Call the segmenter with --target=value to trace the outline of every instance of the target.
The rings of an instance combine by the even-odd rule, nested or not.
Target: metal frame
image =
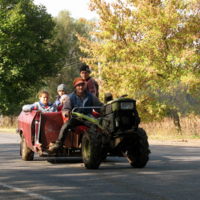
[[[82,107],[77,106],[73,108],[72,111],[73,113],[77,108],[79,113],[79,109],[92,109],[90,108],[95,109],[96,108],[101,109],[103,107],[101,106],[96,106]]]

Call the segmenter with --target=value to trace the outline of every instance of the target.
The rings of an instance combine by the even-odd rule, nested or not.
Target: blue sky
[[[88,10],[88,4],[90,0],[52,0],[34,0],[34,3],[37,4],[42,4],[47,8],[47,12],[51,14],[54,17],[58,16],[59,12],[62,10],[68,10],[71,12],[71,16],[74,18],[84,18],[88,19],[97,18],[98,20],[98,15],[94,12],[90,12],[92,11]],[[106,0],[106,2],[112,2],[115,0]]]

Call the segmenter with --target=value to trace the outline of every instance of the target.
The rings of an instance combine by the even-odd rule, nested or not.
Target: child
[[[57,88],[58,95],[55,102],[54,101],[54,105],[59,106],[61,105],[61,103],[60,99],[63,94],[67,94],[67,89],[65,85],[64,84],[60,84]]]
[[[43,112],[43,113],[52,112],[57,112],[57,110],[56,106],[51,103],[50,101],[49,103],[49,93],[46,91],[41,91],[39,97],[40,101],[33,104],[24,105],[22,109],[22,110],[26,112],[28,111],[35,110],[39,110]]]
[[[61,103],[61,105],[56,108],[58,109],[56,110],[61,111],[64,104],[68,96],[67,94],[63,94],[60,99]]]

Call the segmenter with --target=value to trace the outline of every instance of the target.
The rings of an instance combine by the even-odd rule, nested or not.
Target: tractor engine
[[[106,93],[104,102],[105,102],[104,106],[101,111],[101,113],[102,117],[101,122],[103,129],[107,130],[110,134],[120,133],[121,132],[125,132],[129,130],[137,129],[138,125],[140,121],[137,110],[136,109],[136,101],[130,98],[125,98],[126,95],[123,96],[114,100],[112,100],[112,94],[110,93]]]

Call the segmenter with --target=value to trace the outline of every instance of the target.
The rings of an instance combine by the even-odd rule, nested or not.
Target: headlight
[[[116,102],[112,104],[112,110],[114,113],[115,109],[116,111],[118,107],[118,103]]]
[[[134,109],[134,103],[132,102],[121,102],[120,105],[121,109],[128,109],[126,110],[130,109],[132,109],[130,110]]]

